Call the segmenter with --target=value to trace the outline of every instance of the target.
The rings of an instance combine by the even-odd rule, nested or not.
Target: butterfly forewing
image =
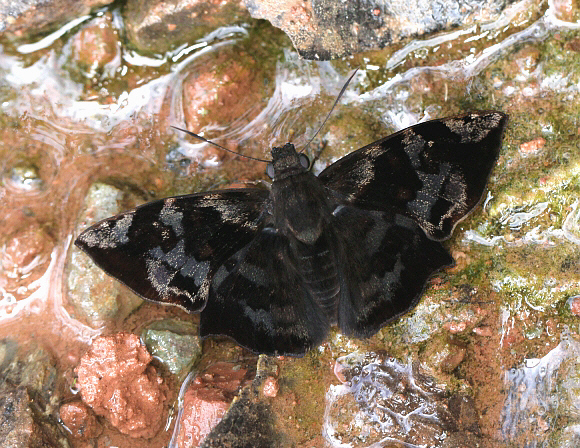
[[[504,129],[507,123],[507,116],[500,112],[473,112],[464,116],[434,120],[418,124],[382,139],[347,155],[324,170],[318,177],[339,201],[367,210],[394,210],[412,217],[432,239],[443,239],[449,237],[454,226],[480,199],[492,168],[498,156]]]
[[[222,263],[252,240],[258,230],[262,213],[269,194],[267,190],[251,189],[239,189],[187,195],[150,202],[130,211],[102,221],[84,231],[74,243],[84,251],[106,272],[119,280],[145,299],[178,305],[189,311],[199,311],[205,304],[211,278]]]

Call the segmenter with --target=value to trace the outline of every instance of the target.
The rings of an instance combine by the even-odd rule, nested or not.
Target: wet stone
[[[421,352],[421,360],[429,367],[444,373],[449,374],[459,366],[464,359],[466,354],[466,348],[459,343],[450,339],[444,335],[429,339],[426,344],[426,348]]]
[[[274,415],[270,406],[270,400],[263,392],[265,384],[277,369],[277,365],[269,357],[260,356],[257,365],[256,374],[252,382],[243,387],[233,403],[219,423],[215,426],[201,444],[201,448],[242,448],[246,447],[263,448],[273,448],[285,446],[282,437],[276,429]]]
[[[69,447],[66,435],[54,419],[50,418],[60,399],[56,382],[57,374],[52,357],[45,351],[37,346],[26,349],[19,348],[16,342],[6,339],[0,342],[0,436],[1,446],[12,447],[38,448],[45,447]]]
[[[8,236],[5,243],[0,245],[0,289],[3,293],[5,299],[19,300],[28,297],[34,288],[34,282],[40,278],[46,271],[50,263],[50,253],[54,244],[53,239],[38,225],[33,225],[19,229]]]
[[[37,167],[33,165],[16,165],[11,170],[9,180],[10,185],[14,188],[25,191],[32,191],[41,190],[44,185],[43,181],[41,178]]]
[[[123,10],[128,39],[136,49],[146,52],[162,53],[174,48],[178,45],[187,42],[194,42],[215,28],[232,25],[249,19],[249,15],[240,1],[232,0],[223,1],[177,0],[128,0]]]
[[[226,413],[232,401],[240,389],[249,382],[247,369],[238,364],[223,362],[219,362],[210,366],[202,372],[198,373],[195,379],[189,386],[183,398],[183,411],[179,425],[177,441],[179,448],[189,448],[198,447],[199,445],[219,422]]]
[[[201,341],[198,335],[198,330],[196,325],[175,319],[166,319],[154,323],[144,330],[142,334],[142,338],[150,353],[166,366],[170,372],[179,376],[184,376],[197,361],[201,355]]]
[[[196,387],[192,387],[186,392],[183,403],[184,409],[184,413],[181,420],[181,430],[179,434],[178,443],[179,448],[191,448],[199,446],[200,442],[206,437],[214,426],[219,422],[230,406],[230,402],[219,389],[203,389]]]
[[[403,364],[395,359],[373,353],[348,355],[336,361],[342,365],[341,376],[348,382],[338,386],[332,386],[327,394],[327,399],[324,423],[324,435],[330,443],[357,446],[381,445],[389,441],[393,443],[409,444],[428,447],[442,447],[445,440],[450,434],[459,434],[455,437],[471,437],[474,421],[466,416],[474,413],[474,407],[470,411],[458,409],[458,404],[454,402],[454,413],[451,409],[451,404],[444,388],[438,385],[435,379],[422,373],[417,364]],[[467,420],[467,424],[460,424],[461,419]]]
[[[298,4],[292,0],[283,1],[265,0],[245,0],[244,2],[253,18],[269,20],[274,26],[282,29],[290,38],[303,58],[317,60],[326,60],[364,51],[379,49],[410,36],[417,37],[430,33],[480,21],[484,18],[491,20],[499,15],[507,3],[502,1],[467,0],[455,1],[443,0],[432,3],[425,3],[418,0],[406,1],[402,0],[359,2],[338,2],[331,0],[315,0]]]
[[[6,382],[0,381],[0,439],[2,447],[33,448],[49,448],[53,447],[66,448],[70,446],[67,438],[62,429],[57,423],[36,410],[35,402],[25,387],[15,387]]]
[[[526,359],[524,365],[508,370],[505,375],[506,397],[501,417],[501,434],[504,440],[523,446],[568,446],[564,444],[556,443],[561,435],[558,430],[563,422],[567,422],[570,428],[580,425],[580,344],[578,340],[565,333],[560,343],[541,359]]]
[[[102,429],[98,424],[95,414],[90,409],[88,406],[81,402],[73,402],[62,405],[60,408],[59,415],[61,420],[65,426],[70,431],[72,438],[86,439],[90,439],[99,435]]]
[[[160,430],[165,420],[168,388],[151,363],[152,358],[136,335],[128,333],[119,333],[109,336],[96,338],[88,352],[83,355],[80,363],[75,370],[78,377],[78,386],[83,402],[90,406],[95,413],[104,417],[121,432],[133,437],[151,438]]]
[[[89,13],[92,9],[112,3],[112,0],[29,0],[25,1],[6,1],[0,2],[0,32],[7,32],[18,37],[22,37],[29,33],[33,35],[41,32],[45,32],[69,21]]]
[[[219,73],[210,67],[215,67],[216,61],[207,57],[199,60],[194,69],[186,77],[183,82],[183,101],[185,118],[189,128],[195,130],[201,129],[205,126],[213,126],[219,123],[240,123],[241,117],[245,121],[251,120],[258,112],[256,105],[260,104],[261,87],[262,81],[257,74],[258,66],[252,69],[251,65],[256,63],[250,57],[242,64],[234,60],[225,59],[221,62]],[[218,157],[224,157],[223,152],[218,154]]]
[[[552,8],[554,8],[554,14],[557,19],[567,22],[576,23],[580,20],[580,6],[577,1],[569,0],[555,0],[552,4]]]
[[[101,326],[109,320],[115,318],[120,318],[128,314],[142,304],[142,300],[126,289],[121,299],[120,292],[120,283],[108,275],[101,269],[85,254],[75,246],[71,250],[68,272],[68,302],[74,313],[74,317],[84,321],[94,327]],[[135,200],[121,190],[111,185],[102,183],[95,183],[88,190],[83,208],[79,215],[81,219],[75,231],[76,236],[89,226],[101,220],[121,212],[121,205],[125,210],[135,205]]]
[[[0,382],[6,382],[17,387],[24,387],[37,399],[40,406],[50,412],[59,401],[59,397],[56,386],[57,378],[57,372],[55,367],[53,358],[43,349],[37,346],[32,346],[26,349],[20,348],[15,341],[9,339],[0,340]]]
[[[112,18],[110,12],[93,20],[78,33],[74,37],[72,45],[73,50],[72,54],[74,59],[87,77],[92,77],[97,73],[104,70],[107,65],[112,65],[111,69],[112,75],[115,68],[120,64],[111,64],[116,57],[120,59],[119,42],[117,34],[112,25]]]

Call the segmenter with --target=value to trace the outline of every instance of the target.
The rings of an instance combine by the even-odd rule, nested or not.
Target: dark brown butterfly
[[[300,355],[324,341],[331,325],[337,324],[344,335],[361,338],[371,336],[387,323],[416,307],[429,275],[454,261],[439,241],[448,238],[457,222],[479,202],[499,152],[508,116],[498,111],[485,111],[420,123],[352,152],[328,167],[317,177],[308,170],[308,160],[290,144],[272,149],[273,184],[270,191],[256,188],[212,191],[154,201],[98,223],[83,232],[74,243],[92,257],[96,264],[147,300],[179,306],[190,312],[201,312],[200,336],[225,335],[257,353]]]

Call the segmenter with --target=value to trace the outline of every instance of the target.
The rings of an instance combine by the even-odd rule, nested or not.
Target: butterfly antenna
[[[269,163],[270,161],[242,154],[229,149],[222,146],[203,137],[190,131],[171,125],[171,128],[181,131],[187,134],[205,142],[210,144],[227,152],[249,159],[262,162]]]
[[[333,111],[337,105],[349,84],[354,77],[358,71],[357,67],[345,83],[338,95],[334,103],[322,124],[319,128],[314,135],[300,152],[305,152],[311,143],[316,137],[325,125]]]

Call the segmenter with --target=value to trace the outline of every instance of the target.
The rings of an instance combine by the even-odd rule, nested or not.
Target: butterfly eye
[[[272,163],[270,161],[267,166],[266,173],[271,179],[274,179],[274,168]]]
[[[310,161],[308,157],[305,154],[301,153],[299,155],[300,165],[306,169],[308,169],[310,166]]]

